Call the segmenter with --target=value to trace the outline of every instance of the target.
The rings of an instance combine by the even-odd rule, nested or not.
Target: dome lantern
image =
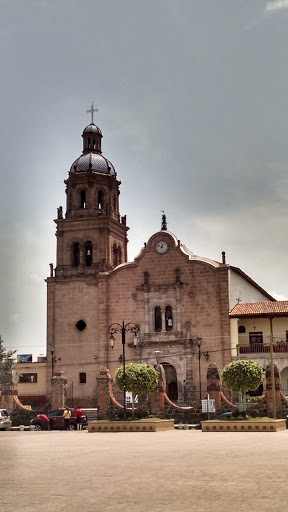
[[[98,112],[98,109],[94,107],[93,101],[90,108],[90,109],[85,112],[91,113],[91,123],[84,129],[82,134],[83,140],[83,153],[90,151],[97,152],[95,153],[101,154],[101,139],[103,135],[101,131],[94,123],[94,112]]]
[[[88,152],[92,152],[96,153],[101,154],[101,140],[102,136],[103,136],[101,131],[94,123],[90,123],[83,131],[82,135],[83,139],[83,153]]]

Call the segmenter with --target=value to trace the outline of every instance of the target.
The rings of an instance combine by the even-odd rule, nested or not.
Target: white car
[[[0,409],[0,430],[6,430],[11,428],[12,424],[9,413],[6,409]]]

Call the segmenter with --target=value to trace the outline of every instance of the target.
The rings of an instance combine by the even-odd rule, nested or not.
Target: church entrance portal
[[[161,363],[163,367],[165,372],[166,384],[166,391],[168,396],[170,400],[174,401],[178,400],[178,394],[177,375],[176,370],[174,366],[169,363]]]

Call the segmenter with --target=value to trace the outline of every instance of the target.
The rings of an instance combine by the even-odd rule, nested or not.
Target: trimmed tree
[[[151,365],[144,363],[145,364],[133,363],[128,363],[125,368],[125,381],[124,383],[123,371],[123,367],[118,368],[115,373],[115,381],[116,385],[120,390],[124,390],[124,386],[127,391],[132,393],[132,413],[134,418],[134,411],[135,395],[140,394],[146,394],[154,390],[158,383],[158,378],[159,376],[157,370]]]
[[[251,360],[237,360],[225,366],[222,372],[222,382],[226,385],[228,389],[241,393],[243,398],[243,408],[246,412],[246,395],[247,391],[252,391],[257,389],[261,383],[263,374],[263,370],[255,361]]]

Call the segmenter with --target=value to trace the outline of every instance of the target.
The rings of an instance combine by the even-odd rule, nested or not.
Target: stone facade
[[[125,340],[126,362],[134,361],[155,364],[160,362],[165,371],[167,395],[174,401],[191,404],[206,394],[206,376],[208,365],[212,362],[221,368],[231,360],[229,314],[231,298],[231,273],[239,275],[239,279],[233,279],[233,297],[241,286],[241,299],[245,301],[245,294],[258,300],[272,300],[269,295],[238,269],[227,264],[224,255],[221,263],[192,254],[171,232],[167,231],[166,221],[162,223],[162,229],[151,237],[133,262],[127,263],[127,234],[126,217],[121,217],[119,210],[119,182],[113,165],[101,156],[101,130],[91,123],[83,132],[83,155],[72,165],[66,184],[67,203],[65,217],[62,207],[58,208],[56,223],[57,229],[57,262],[55,270],[50,264],[50,274],[47,281],[47,391],[51,390],[51,376],[52,362],[62,369],[67,377],[67,394],[73,388],[74,401],[84,406],[97,406],[97,379],[103,366],[108,368],[112,376],[121,363],[122,351],[121,335],[116,335],[113,351],[109,343],[108,327],[113,323],[132,322],[139,325],[139,337],[137,347],[133,346],[132,333],[127,332]],[[90,145],[96,132],[96,142]]]

